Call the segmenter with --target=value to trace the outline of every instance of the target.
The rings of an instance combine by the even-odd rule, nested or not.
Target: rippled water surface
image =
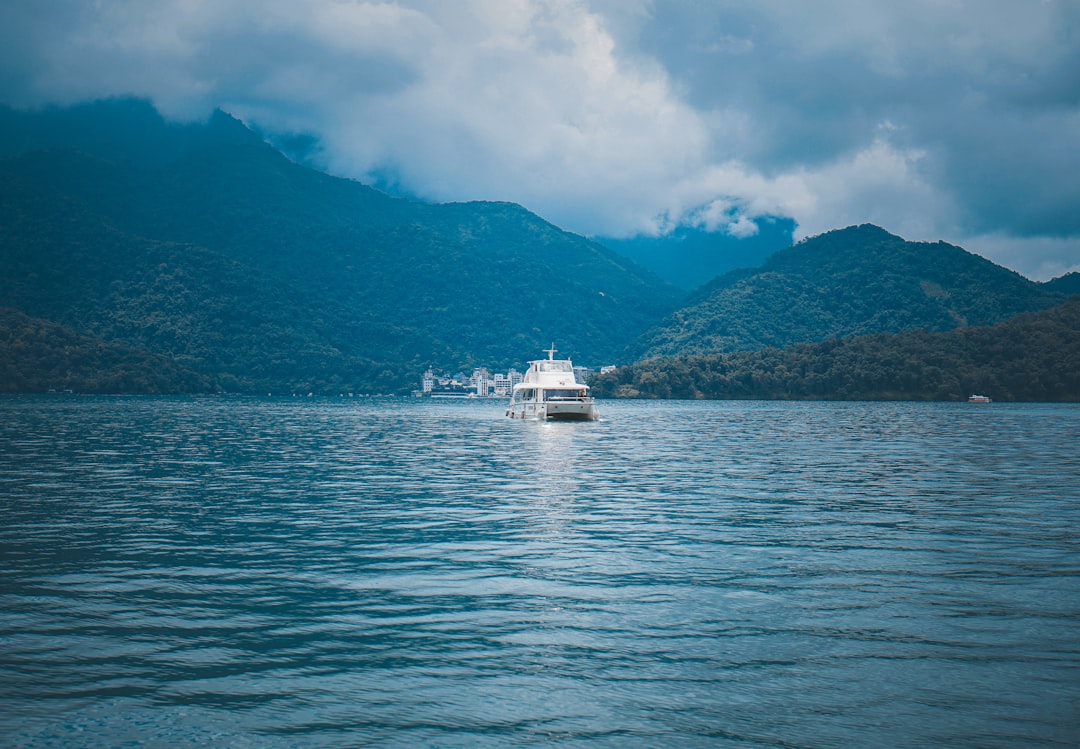
[[[130,397],[0,397],[0,745],[18,747],[216,746],[259,747],[417,746],[452,747],[519,746],[613,747],[1078,746],[1080,739],[1080,407],[1058,405],[699,402],[604,402],[601,423],[547,424],[505,420],[500,402]]]

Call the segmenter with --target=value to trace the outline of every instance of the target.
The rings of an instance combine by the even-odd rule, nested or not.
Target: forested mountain
[[[1044,284],[1047,288],[1053,291],[1070,295],[1075,294],[1080,294],[1080,272],[1072,272],[1050,280]]]
[[[71,110],[0,113],[0,304],[100,340],[171,358],[181,367],[212,378],[225,390],[399,391],[413,386],[424,367],[518,366],[555,340],[560,350],[587,364],[625,360],[626,345],[674,308],[682,293],[603,246],[563,231],[517,205],[507,203],[427,204],[395,199],[350,180],[334,178],[289,161],[238,122],[220,112],[203,125],[168,125],[145,103],[116,100]]]
[[[869,224],[831,232],[774,253],[759,268],[729,272],[700,288],[673,314],[684,294],[610,249],[557,228],[516,204],[488,202],[434,205],[393,198],[354,181],[332,177],[290,161],[235,119],[218,111],[207,123],[168,124],[143,101],[119,100],[61,110],[18,112],[0,107],[0,307],[7,307],[0,320],[0,390],[70,388],[86,391],[399,392],[413,388],[423,369],[520,366],[552,342],[579,363],[593,365],[662,357],[749,350],[880,332],[988,325],[1027,310],[1046,309],[1080,290],[1080,273],[1040,285],[947,243],[911,243]],[[624,370],[648,377],[649,367],[672,367],[674,392],[695,396],[714,392],[674,363]],[[706,250],[707,237],[686,237],[688,258]],[[657,394],[636,381],[620,381],[621,393]],[[805,395],[869,392],[830,384]],[[780,382],[791,369],[770,352]]]
[[[70,390],[81,393],[143,394],[172,393],[214,393],[218,387],[212,379],[177,364],[169,358],[120,344],[106,342],[79,334],[69,328],[48,321],[32,318],[10,308],[0,308],[0,392],[37,392]]]
[[[870,224],[830,232],[804,241],[772,255],[759,268],[733,271],[698,289],[682,308],[645,336],[640,350],[644,358],[750,350],[871,333],[923,329],[937,332],[965,326],[991,324],[1023,311],[1044,309],[1067,299],[1064,289],[1032,281],[955,246],[944,243],[911,243]]]
[[[945,332],[912,331],[894,334],[882,333],[789,347],[647,361],[593,378],[593,390],[600,396],[686,399],[959,400],[973,393],[985,394],[999,401],[1080,401],[1080,294],[1061,305],[1044,311],[1024,313],[992,326],[971,327]]]

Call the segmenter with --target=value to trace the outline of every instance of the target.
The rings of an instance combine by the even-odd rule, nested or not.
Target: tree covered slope
[[[1023,311],[1042,309],[1063,302],[1067,294],[1044,284],[1039,284],[947,243],[911,243],[870,224],[830,232],[807,240],[774,254],[759,268],[731,272],[696,291],[688,303],[643,338],[640,350],[644,358],[748,350],[871,333],[921,329],[942,331],[965,326],[991,324]]]
[[[401,391],[412,386],[425,367],[518,366],[551,342],[585,364],[625,360],[627,345],[675,307],[681,292],[602,246],[563,231],[515,204],[490,202],[433,205],[392,198],[353,181],[335,178],[289,161],[238,122],[220,112],[204,125],[169,126],[145,104],[123,100],[69,110],[28,113],[3,111],[0,122],[0,258],[0,304],[101,340],[136,347],[217,380],[225,390]]]
[[[1044,311],[1023,313],[995,325],[968,327],[945,332],[914,331],[875,334],[788,347],[646,361],[593,379],[594,390],[601,396],[659,398],[758,399],[959,400],[975,392],[1000,401],[1080,401],[1080,294],[1063,304]]]
[[[173,359],[121,344],[109,343],[83,335],[56,323],[29,317],[11,308],[0,308],[0,393],[61,391],[70,390],[81,393],[214,393],[218,387],[212,379],[179,365]]]

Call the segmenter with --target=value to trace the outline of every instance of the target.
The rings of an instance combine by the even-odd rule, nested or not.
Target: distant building
[[[474,388],[478,387],[481,381],[491,378],[490,377],[488,370],[482,367],[475,369],[469,379],[469,384]]]
[[[430,368],[423,374],[421,390],[413,391],[415,395],[423,397],[443,398],[450,397],[466,397],[473,392],[462,374],[452,378],[444,375],[438,375]]]
[[[420,390],[413,391],[414,395],[425,397],[443,398],[450,397],[510,397],[514,386],[522,382],[524,375],[511,367],[506,373],[491,374],[485,367],[477,367],[469,377],[459,372],[452,377],[438,374],[431,367],[423,373]],[[590,374],[587,367],[574,367],[575,381],[585,382]]]

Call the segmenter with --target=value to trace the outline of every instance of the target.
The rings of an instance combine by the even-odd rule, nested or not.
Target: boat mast
[[[548,354],[548,360],[553,360],[554,353],[558,350],[554,348],[553,341],[550,347],[552,348],[541,350]]]

